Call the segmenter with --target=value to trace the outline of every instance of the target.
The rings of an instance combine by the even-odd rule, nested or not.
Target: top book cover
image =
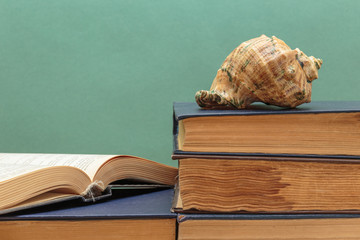
[[[360,101],[315,101],[308,104],[304,104],[295,108],[289,109],[266,105],[261,103],[251,105],[249,109],[241,110],[220,110],[202,109],[195,103],[175,102],[173,106],[174,114],[174,127],[173,131],[174,141],[174,155],[200,155],[270,156],[336,158],[351,158],[360,159]]]

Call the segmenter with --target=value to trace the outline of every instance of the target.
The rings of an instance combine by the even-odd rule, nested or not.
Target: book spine
[[[175,110],[173,110],[173,151],[174,153],[178,151],[178,140],[177,142],[178,134],[178,119],[176,115]]]

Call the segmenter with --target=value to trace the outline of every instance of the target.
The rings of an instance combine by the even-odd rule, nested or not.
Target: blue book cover
[[[178,214],[177,219],[178,223],[193,220],[278,220],[282,219],[283,220],[306,219],[324,219],[345,218],[360,218],[360,214],[356,214],[346,213],[342,214],[336,213],[311,213],[305,214],[301,213],[283,214],[208,214],[198,214],[195,213],[191,214]]]
[[[146,190],[139,190],[129,193],[129,190],[119,192],[108,198],[88,204],[82,204],[80,201],[72,200],[65,202],[63,201],[56,204],[52,204],[24,210],[19,212],[7,214],[0,216],[0,221],[19,220],[78,220],[101,219],[135,219],[139,218],[143,219],[166,218],[176,218],[177,214],[170,212],[174,191],[171,189],[159,190],[150,189]]]

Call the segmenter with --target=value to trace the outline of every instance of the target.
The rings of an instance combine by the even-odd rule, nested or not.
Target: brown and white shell
[[[293,108],[303,103],[311,102],[311,95],[312,81],[318,78],[318,71],[322,64],[322,60],[311,56],[309,57],[297,48],[293,50],[281,40],[274,36],[270,38],[264,35],[242,43],[229,54],[218,71],[209,91],[201,90],[196,93],[195,98],[199,106],[205,108],[235,108],[240,109],[247,108],[252,102],[262,102],[276,106]]]

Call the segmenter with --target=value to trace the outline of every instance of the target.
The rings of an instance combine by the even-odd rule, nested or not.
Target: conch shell
[[[196,93],[195,98],[199,106],[205,108],[235,108],[240,109],[247,108],[252,102],[262,102],[276,106],[293,108],[303,103],[311,102],[311,95],[312,81],[318,78],[318,73],[323,61],[312,56],[309,57],[297,48],[293,50],[281,40],[274,36],[270,38],[264,35],[242,43],[229,54],[218,71],[209,91],[201,90]]]

